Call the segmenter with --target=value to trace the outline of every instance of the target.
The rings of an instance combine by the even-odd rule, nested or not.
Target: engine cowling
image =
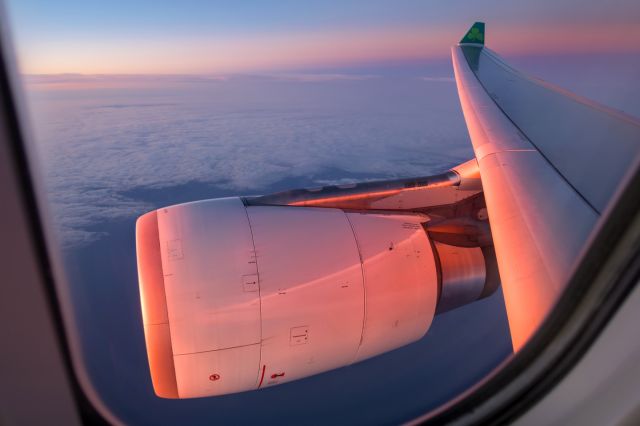
[[[441,263],[422,225],[429,218],[418,214],[344,212],[340,209],[279,206],[246,206],[239,197],[182,204],[147,213],[138,219],[136,235],[140,292],[146,344],[154,390],[159,397],[186,398],[225,394],[267,387],[351,364],[416,341],[426,333],[433,319],[442,283]]]

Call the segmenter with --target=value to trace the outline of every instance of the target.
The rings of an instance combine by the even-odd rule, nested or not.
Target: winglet
[[[485,34],[485,22],[475,22],[459,43],[461,45],[469,45],[484,46]]]

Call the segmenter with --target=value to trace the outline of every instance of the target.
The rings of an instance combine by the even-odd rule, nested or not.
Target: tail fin
[[[475,22],[466,34],[461,40],[459,44],[468,44],[484,46],[485,34],[485,22]]]

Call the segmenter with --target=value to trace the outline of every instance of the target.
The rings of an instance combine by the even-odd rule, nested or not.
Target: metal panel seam
[[[362,327],[360,339],[358,346],[353,359],[349,364],[350,365],[354,363],[358,359],[358,355],[363,342],[365,325],[366,325],[367,313],[367,301],[366,280],[364,270],[364,266],[360,247],[358,239],[354,228],[352,223],[349,218],[348,214],[343,210],[342,211],[349,225],[352,232],[358,253],[360,264],[363,292],[363,314]]]
[[[260,273],[259,269],[258,258],[255,246],[255,242],[250,218],[246,206],[243,201],[243,205],[248,224],[252,242],[253,252],[253,256],[255,261],[256,269],[256,274],[258,281],[258,294],[259,304],[260,326],[260,341],[257,343],[260,345],[259,358],[259,362],[257,367],[258,371],[256,378],[256,388],[260,387],[259,386],[258,381],[258,377],[260,377],[260,374],[262,362],[262,337],[263,335],[262,330],[263,326],[262,321],[262,303],[260,279]],[[245,346],[251,346],[249,345],[242,345]]]
[[[260,340],[259,342],[251,343],[243,345],[228,347],[217,349],[201,351],[191,352],[184,353],[174,354],[174,357],[181,356],[185,356],[189,355],[207,353],[223,351],[227,350],[240,348],[252,346],[259,345],[261,344]]]

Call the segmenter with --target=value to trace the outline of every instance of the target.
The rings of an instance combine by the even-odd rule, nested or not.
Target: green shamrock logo
[[[477,27],[473,27],[469,32],[466,37],[470,40],[476,40],[480,42],[482,42],[484,38],[483,34],[480,31]]]

